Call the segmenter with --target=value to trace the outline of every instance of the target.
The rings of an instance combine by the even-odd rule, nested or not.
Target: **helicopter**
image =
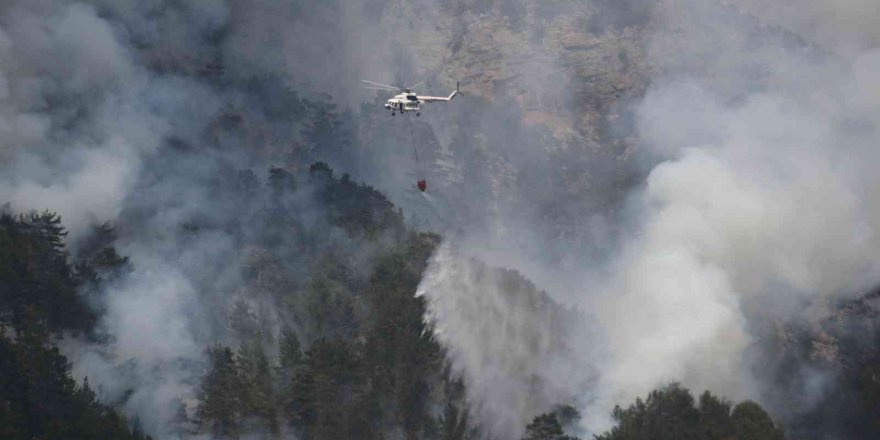
[[[455,90],[447,97],[430,96],[419,95],[413,90],[424,82],[423,81],[413,86],[407,87],[401,87],[389,85],[362,79],[362,82],[368,84],[367,89],[386,91],[396,91],[400,92],[385,102],[384,108],[391,111],[391,115],[395,116],[397,112],[402,113],[415,111],[417,118],[420,114],[422,104],[434,102],[447,102],[452,100],[455,96],[459,94],[459,86],[457,81]]]

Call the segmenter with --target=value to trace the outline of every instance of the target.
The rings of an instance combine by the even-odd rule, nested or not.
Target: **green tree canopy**
[[[677,384],[673,384],[651,392],[646,400],[638,399],[626,409],[616,406],[612,413],[616,426],[609,431],[595,438],[599,440],[785,440],[784,432],[772,422],[768,414],[756,403],[748,401],[739,404],[731,410],[731,403],[712,395],[708,391],[701,395],[697,404],[689,391]]]

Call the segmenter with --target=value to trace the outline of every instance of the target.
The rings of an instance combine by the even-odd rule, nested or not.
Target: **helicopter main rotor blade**
[[[397,91],[395,90],[386,88],[374,87],[364,87],[364,89],[372,90],[385,91]]]
[[[381,87],[392,90],[401,90],[402,88],[385,84],[375,82],[367,80],[362,79],[361,81],[365,83],[370,84],[374,86]]]
[[[424,80],[412,86],[411,86],[407,88],[411,90],[414,89],[420,85],[421,85],[425,82]]]

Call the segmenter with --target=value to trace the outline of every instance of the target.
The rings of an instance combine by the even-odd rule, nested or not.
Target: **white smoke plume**
[[[481,423],[481,428],[496,435],[512,438],[522,429],[522,416],[560,403],[556,399],[572,391],[571,387],[585,388],[591,371],[584,369],[573,355],[567,335],[575,331],[585,334],[583,321],[573,312],[559,307],[552,300],[515,272],[497,270],[472,259],[465,260],[461,251],[447,244],[442,246],[432,258],[433,269],[424,278],[416,295],[429,295],[427,317],[433,325],[432,330],[437,340],[447,348],[454,374],[463,378],[468,385],[470,409]],[[465,340],[481,341],[481,351],[460,342]],[[574,378],[581,378],[585,383],[572,383]]]
[[[645,96],[636,106],[636,127],[643,161],[649,168],[641,187],[630,196],[627,221],[608,262],[599,264],[584,257],[583,274],[561,275],[582,283],[571,292],[548,292],[584,312],[584,319],[597,322],[589,338],[576,331],[562,337],[561,345],[574,351],[582,366],[559,377],[543,390],[559,400],[580,402],[585,429],[597,433],[609,427],[612,405],[626,403],[668,382],[678,381],[698,391],[705,389],[736,399],[762,400],[772,387],[753,375],[765,360],[748,355],[748,348],[774,336],[766,331],[784,319],[809,319],[818,298],[839,299],[859,295],[880,282],[880,261],[877,257],[880,199],[876,194],[878,178],[869,165],[878,160],[878,55],[873,26],[849,26],[842,33],[833,33],[844,17],[870,18],[877,10],[868,2],[821,2],[821,13],[786,2],[761,2],[761,11],[772,11],[766,22],[715,2],[670,1],[654,4],[647,57],[656,73]],[[449,348],[452,364],[464,370],[475,399],[494,412],[484,419],[524,419],[536,415],[536,409],[510,403],[511,390],[486,385],[507,378],[512,370],[534,375],[533,358],[505,354],[527,352],[525,339],[505,338],[508,321],[528,322],[514,306],[498,311],[469,297],[486,296],[503,287],[469,275],[467,259],[486,250],[450,254],[447,249],[435,257],[419,291],[431,300],[429,319],[440,330],[440,338]],[[507,262],[536,280],[560,274],[558,267],[537,265],[524,248],[501,243]],[[511,363],[500,369],[473,360],[485,353],[504,353],[496,358]],[[490,332],[471,331],[474,314]],[[527,385],[510,382],[523,396],[529,393]],[[513,437],[522,431],[501,430],[501,438]],[[772,26],[787,22],[795,34]],[[594,373],[598,377],[586,391],[582,387]],[[473,242],[466,234],[451,241]]]
[[[146,78],[132,62],[126,48],[118,43],[111,27],[97,16],[94,9],[77,3],[56,6],[49,2],[15,2],[5,6],[0,17],[0,115],[0,147],[6,163],[0,183],[0,196],[16,210],[41,209],[49,205],[57,207],[75,237],[97,219],[115,218],[139,168],[141,156],[156,148],[165,127],[162,121],[152,116],[147,109],[136,104],[135,98],[144,91]],[[76,118],[86,119],[80,124]]]

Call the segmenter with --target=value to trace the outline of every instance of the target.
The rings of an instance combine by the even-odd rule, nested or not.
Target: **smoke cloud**
[[[828,33],[842,17],[857,15],[856,2],[822,3],[829,20],[807,8],[800,18],[786,2],[761,3],[769,16],[743,14],[740,9],[712,2],[668,1],[654,4],[645,58],[656,72],[643,98],[633,105],[639,149],[636,160],[648,170],[623,202],[623,228],[611,233],[615,241],[605,259],[596,260],[589,245],[571,252],[582,274],[564,273],[534,250],[552,247],[539,240],[490,242],[505,251],[504,265],[518,268],[533,279],[564,278],[544,286],[555,299],[574,306],[596,325],[586,338],[580,330],[556,336],[581,364],[543,389],[559,401],[580,401],[585,429],[597,433],[609,427],[611,406],[634,399],[665,383],[677,380],[697,390],[707,389],[734,399],[757,399],[783,418],[792,414],[773,397],[773,386],[759,370],[769,360],[754,354],[753,347],[774,338],[776,323],[814,319],[820,311],[811,306],[861,295],[880,281],[876,255],[878,221],[877,176],[866,165],[876,161],[877,128],[876,63],[871,26],[849,26],[843,34]],[[483,280],[476,280],[460,267],[468,265],[466,253],[457,259],[441,252],[419,290],[431,299],[434,309],[428,318],[439,329],[454,364],[466,369],[469,383],[491,384],[504,374],[471,359],[486,352],[518,353],[528,345],[517,338],[503,339],[508,320],[521,314],[513,307],[480,316],[482,326],[498,329],[491,337],[477,331],[450,332],[446,329],[469,328],[469,312],[492,309],[482,304],[466,311],[458,297],[493,296]],[[487,420],[526,418],[537,414],[536,408],[499,404],[511,400],[506,387],[487,387],[473,397],[498,404]],[[497,227],[515,229],[514,236],[535,231],[499,218]],[[503,358],[528,372],[535,355],[527,359]],[[808,387],[801,392],[817,400],[823,387]],[[501,438],[516,436],[520,431],[501,431]],[[466,233],[451,241],[471,242]],[[526,385],[511,385],[526,393]],[[789,23],[791,31],[776,26]]]
[[[88,376],[106,402],[120,405],[157,438],[174,438],[167,428],[176,400],[192,405],[207,344],[236,341],[225,317],[235,300],[246,297],[240,270],[246,263],[235,236],[218,227],[195,233],[185,227],[213,218],[217,225],[235,219],[244,202],[216,197],[217,176],[274,164],[298,170],[317,157],[380,189],[409,214],[411,223],[444,233],[447,240],[432,260],[418,293],[429,300],[429,319],[454,371],[465,380],[477,423],[501,438],[514,438],[531,417],[559,403],[573,403],[582,410],[584,428],[593,433],[609,427],[609,409],[668,381],[767,404],[773,414],[786,414],[757,368],[765,360],[752,349],[771,335],[776,322],[812,319],[818,299],[852,298],[878,283],[877,232],[880,211],[875,170],[880,102],[877,8],[869,1],[737,1],[646,0],[571,2],[401,2],[393,7],[370,1],[293,2],[216,0],[199,2],[12,0],[0,10],[0,198],[15,210],[52,209],[62,214],[73,247],[97,223],[117,221],[120,252],[130,256],[137,271],[103,293],[103,345],[66,341],[76,377]],[[465,93],[449,106],[433,106],[410,129],[377,108],[383,97],[360,89],[359,79],[413,83],[426,78],[425,92],[441,94],[460,79]],[[311,98],[327,93],[339,107],[353,142],[306,150],[294,105],[282,99],[292,91]],[[305,220],[317,210],[304,190],[298,203]],[[413,191],[414,177],[428,177],[428,194]]]
[[[247,8],[236,2],[214,1],[188,5],[166,1],[80,2],[42,0],[7,2],[0,10],[0,175],[0,198],[16,211],[49,209],[61,213],[73,255],[95,226],[110,221],[117,226],[117,250],[130,257],[136,271],[110,284],[96,301],[103,313],[96,332],[104,344],[71,339],[62,342],[77,380],[87,376],[103,401],[120,407],[156,438],[179,438],[175,422],[181,403],[193,415],[196,389],[205,369],[204,349],[218,342],[233,345],[237,340],[226,319],[235,301],[245,298],[258,304],[263,299],[244,288],[242,252],[236,234],[213,226],[256,211],[260,196],[246,202],[216,191],[236,185],[229,178],[242,169],[264,170],[274,162],[264,155],[273,142],[297,143],[301,125],[289,114],[273,120],[268,104],[258,96],[268,92],[239,83],[257,77],[282,90],[273,94],[278,102],[296,82],[304,93],[315,90],[330,91],[330,86],[285,68],[291,47],[245,47],[257,44],[252,29],[279,30],[289,16],[272,14],[282,2],[267,2]],[[262,128],[262,133],[236,131],[229,122],[231,113]],[[317,209],[304,187],[296,204],[305,219]],[[342,35],[336,27],[304,37],[316,41],[323,35]],[[334,8],[310,12],[325,19],[335,13]],[[321,53],[324,68],[340,54]],[[279,86],[270,78],[286,78],[288,85]],[[304,167],[312,157],[295,157]],[[218,128],[218,119],[225,115],[227,126]],[[336,66],[339,71],[355,72],[359,69]],[[294,41],[294,32],[283,36]],[[225,75],[225,85],[216,76]]]
[[[493,269],[476,260],[464,258],[467,254],[446,244],[435,253],[431,263],[434,268],[422,281],[418,295],[430,295],[427,317],[433,324],[432,330],[440,343],[447,347],[453,373],[463,378],[469,387],[471,410],[481,423],[481,428],[492,434],[511,438],[522,429],[523,415],[537,412],[559,404],[558,397],[570,392],[573,385],[585,390],[591,373],[574,357],[567,336],[574,332],[588,334],[586,326],[577,314],[559,306],[516,272]],[[460,342],[465,340],[480,341],[482,351]],[[582,378],[584,383],[571,383],[572,378]]]

